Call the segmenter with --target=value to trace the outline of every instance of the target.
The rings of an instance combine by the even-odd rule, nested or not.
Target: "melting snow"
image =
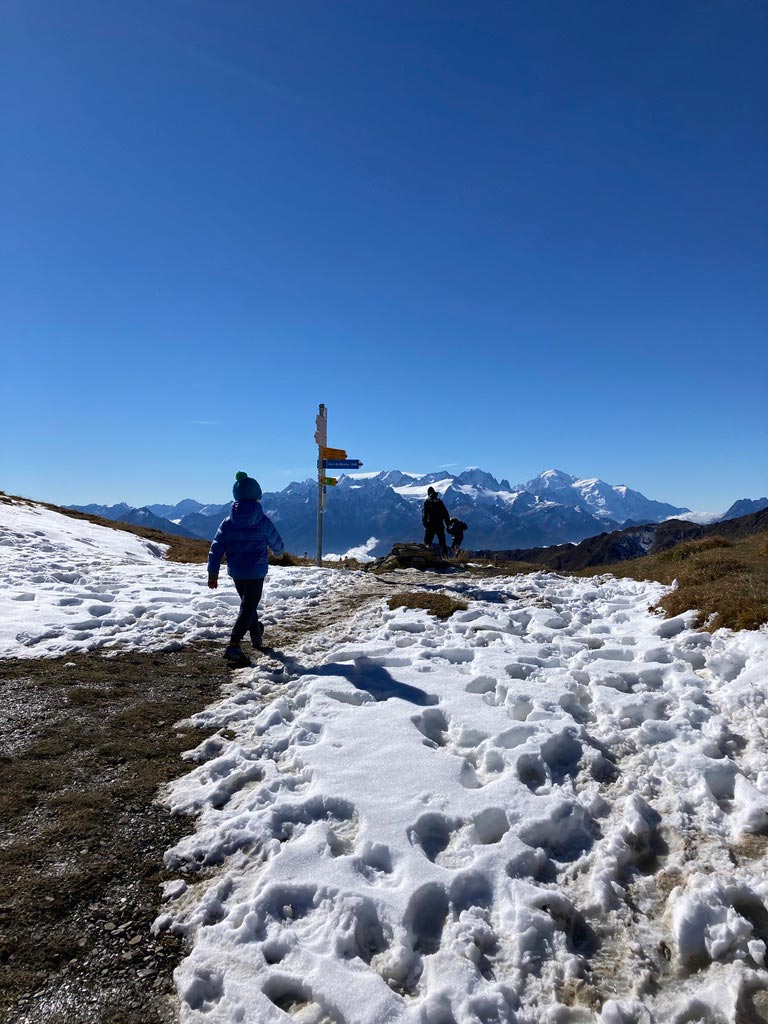
[[[698,1006],[714,1007],[711,1020],[733,1020],[737,1005],[768,982],[764,968],[768,890],[765,867],[768,797],[764,731],[768,632],[710,635],[692,630],[686,616],[666,621],[648,612],[663,588],[609,577],[588,582],[541,574],[460,586],[471,607],[442,623],[419,611],[365,609],[340,633],[331,630],[258,669],[241,672],[236,692],[195,717],[200,725],[230,729],[194,753],[199,766],[169,789],[166,803],[176,811],[199,813],[197,830],[167,854],[167,865],[187,877],[189,888],[174,897],[156,924],[187,935],[193,949],[176,973],[184,1022],[278,1023],[287,1019],[345,1024],[603,1021],[612,1024],[699,1020]]]
[[[228,576],[222,572],[218,591],[208,590],[205,566],[168,562],[165,557],[166,548],[125,532],[78,520],[33,504],[0,504],[0,657],[50,657],[87,650],[174,649],[197,640],[225,640],[232,625],[240,600]],[[272,568],[267,580],[263,602],[265,626],[322,599],[330,590],[354,587],[354,576],[326,570]]]

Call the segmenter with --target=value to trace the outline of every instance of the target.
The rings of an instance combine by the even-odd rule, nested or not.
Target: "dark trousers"
[[[452,537],[452,543],[451,547],[452,553],[456,553],[460,550],[464,535],[463,532],[456,532]]]
[[[431,547],[435,535],[439,541],[441,553],[444,557],[447,553],[447,547],[444,526],[442,522],[435,524],[427,524],[425,527],[424,544]]]
[[[233,581],[241,598],[241,602],[238,616],[233,627],[230,641],[233,646],[238,646],[247,632],[250,632],[252,641],[256,639],[256,628],[258,624],[258,608],[262,595],[264,583],[263,577],[255,579],[237,579]]]

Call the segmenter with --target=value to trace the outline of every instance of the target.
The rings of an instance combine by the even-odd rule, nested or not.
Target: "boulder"
[[[393,545],[391,553],[378,561],[374,567],[374,571],[384,571],[401,568],[411,568],[443,572],[452,568],[440,555],[439,552],[422,544],[416,543],[398,543]]]

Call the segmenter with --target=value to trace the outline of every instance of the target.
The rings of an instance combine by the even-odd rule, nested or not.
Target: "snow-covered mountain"
[[[624,485],[610,485],[597,478],[579,478],[558,470],[547,470],[524,485],[526,491],[568,505],[578,505],[588,509],[599,518],[624,524],[629,521],[660,521],[670,516],[691,510],[650,499]]]
[[[421,537],[420,507],[431,485],[441,493],[450,512],[468,523],[467,548],[504,549],[576,542],[631,522],[658,522],[688,510],[650,499],[624,485],[611,485],[596,478],[577,477],[558,470],[547,470],[526,483],[513,485],[475,466],[457,475],[441,471],[420,475],[396,470],[340,476],[337,487],[328,490],[328,511],[324,521],[324,550],[338,555],[376,538],[372,554],[383,554],[396,542]],[[263,506],[281,531],[288,549],[299,553],[314,551],[316,522],[316,481],[291,482],[283,491],[264,493]],[[230,503],[204,505],[191,498],[174,505],[147,505],[146,510],[196,536],[211,540]],[[81,509],[124,521],[130,510],[126,505],[110,506],[76,506]]]

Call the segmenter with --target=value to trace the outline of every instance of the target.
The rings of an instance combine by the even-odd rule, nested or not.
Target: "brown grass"
[[[718,535],[695,540],[683,542],[658,554],[659,559],[663,561],[680,562],[707,551],[732,547],[734,542]]]
[[[112,1024],[169,1024],[175,1017],[171,1002],[171,974],[183,953],[179,940],[167,934],[153,935],[151,925],[158,912],[159,885],[169,877],[163,869],[163,853],[193,827],[192,819],[165,811],[155,802],[159,787],[186,771],[181,754],[206,736],[176,724],[217,697],[224,673],[218,650],[206,647],[172,653],[103,657],[92,653],[55,659],[0,661],[0,685],[5,699],[0,738],[0,768],[3,774],[0,801],[3,841],[0,845],[0,1020],[49,1024],[108,1021]],[[108,921],[124,927],[122,934],[104,929]],[[137,979],[140,968],[149,974]]]
[[[397,594],[389,599],[388,605],[391,610],[398,608],[422,609],[439,618],[445,620],[458,611],[466,610],[468,606],[467,602],[457,599],[445,594],[425,591],[426,592],[409,592]]]
[[[699,623],[711,631],[721,627],[736,629],[756,629],[768,621],[768,537],[763,533],[733,541],[716,536],[682,543],[658,554],[617,564],[584,570],[577,575],[591,576],[609,572],[616,576],[641,580],[652,579],[668,585],[677,579],[678,587],[660,601],[660,606],[670,617],[695,608],[699,613]]]

